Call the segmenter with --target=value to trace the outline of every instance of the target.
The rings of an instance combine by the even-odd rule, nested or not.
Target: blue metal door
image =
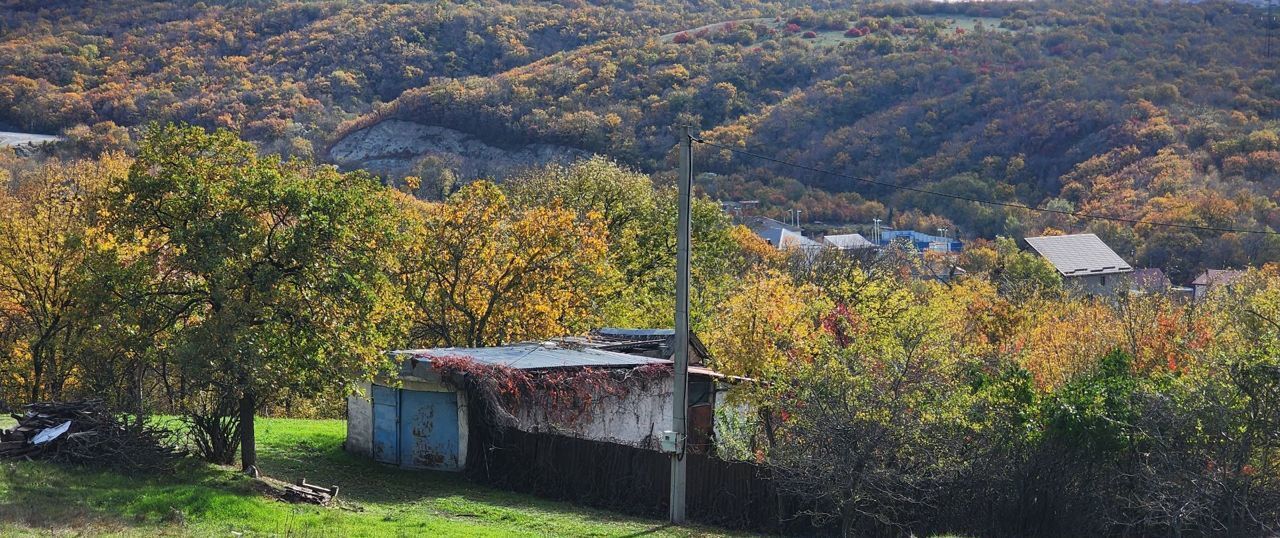
[[[373,456],[376,461],[395,464],[400,462],[399,445],[399,396],[400,390],[373,384],[372,388],[373,442]]]
[[[456,393],[403,390],[401,402],[400,444],[401,448],[400,464],[405,467],[447,470],[457,470],[459,457],[459,432],[457,398]]]

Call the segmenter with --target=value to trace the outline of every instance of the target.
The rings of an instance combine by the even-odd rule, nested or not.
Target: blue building
[[[927,251],[959,252],[963,250],[963,243],[956,239],[942,236],[926,234],[921,232],[906,230],[881,231],[880,246],[886,246],[896,241],[907,242],[911,244],[918,250],[922,252]]]

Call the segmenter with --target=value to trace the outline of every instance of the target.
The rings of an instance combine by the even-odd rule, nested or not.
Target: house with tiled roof
[[[1193,297],[1196,301],[1204,298],[1214,289],[1224,286],[1229,286],[1245,274],[1245,271],[1235,270],[1227,270],[1209,269],[1200,274],[1192,283]]]
[[[1033,237],[1024,239],[1032,249],[1054,266],[1062,276],[1066,287],[1079,292],[1094,295],[1113,295],[1119,290],[1128,289],[1130,279],[1126,278],[1134,269],[1099,238],[1094,234],[1074,234],[1057,236]]]

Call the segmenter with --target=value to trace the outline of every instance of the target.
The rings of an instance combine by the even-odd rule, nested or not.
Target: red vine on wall
[[[503,365],[481,363],[467,356],[428,357],[433,367],[447,382],[476,392],[500,421],[513,424],[515,413],[523,406],[536,406],[544,410],[550,420],[563,424],[574,424],[587,414],[596,403],[608,397],[626,398],[634,387],[643,387],[672,373],[672,365],[664,363],[652,363],[632,368],[562,368],[538,370],[522,370]]]

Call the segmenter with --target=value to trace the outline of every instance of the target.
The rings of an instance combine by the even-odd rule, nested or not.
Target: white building
[[[841,250],[852,250],[868,248],[875,248],[877,245],[870,241],[860,234],[856,233],[829,235],[823,237],[822,242],[827,246]]]
[[[1063,277],[1065,285],[1070,289],[1093,295],[1113,295],[1119,290],[1128,290],[1129,284],[1126,274],[1133,272],[1133,268],[1094,234],[1076,234],[1072,235],[1050,236],[1026,238],[1026,242],[1039,254],[1052,264]]]
[[[516,407],[504,410],[511,415],[513,428],[527,433],[556,435],[624,445],[645,450],[658,450],[661,433],[671,430],[673,380],[670,360],[645,356],[644,343],[662,343],[668,335],[644,342],[631,335],[606,342],[572,339],[486,348],[438,348],[391,352],[401,365],[397,376],[363,384],[357,393],[349,397],[346,450],[401,467],[460,471],[466,468],[472,431],[482,410],[468,408],[476,402],[456,372],[448,372],[448,365],[464,361],[471,368],[466,375],[501,376],[512,370],[531,376],[554,374],[569,375],[586,371],[626,380],[626,390],[590,391],[590,405],[568,412],[549,405],[542,392],[521,400]],[[723,394],[730,389],[729,378],[703,367],[691,365],[688,396],[689,450],[705,450],[713,437],[715,409],[726,404]],[[633,350],[640,354],[617,352],[608,348]]]

